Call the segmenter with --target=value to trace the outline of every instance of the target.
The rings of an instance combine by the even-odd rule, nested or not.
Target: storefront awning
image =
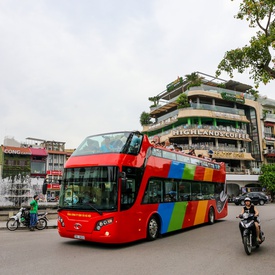
[[[33,156],[47,156],[48,154],[46,150],[47,149],[41,148],[30,148],[30,150]]]

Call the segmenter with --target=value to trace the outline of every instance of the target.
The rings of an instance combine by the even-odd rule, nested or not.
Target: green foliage
[[[158,106],[160,97],[159,96],[155,96],[153,97],[149,97],[148,100],[154,102],[152,103],[154,104],[149,107],[154,107]]]
[[[188,101],[188,98],[186,94],[182,93],[183,94],[180,94],[176,101],[176,102],[178,105],[177,109],[178,107],[178,109],[182,108],[186,108],[191,106],[190,105]]]
[[[268,115],[269,111],[264,109],[262,112],[263,113],[263,117],[265,120],[267,113]]]
[[[261,168],[261,174],[259,177],[259,181],[263,187],[264,187],[273,194],[275,193],[275,164],[264,164]]]
[[[219,88],[224,88],[225,90],[226,86],[225,83],[221,83],[216,86]]]
[[[248,90],[248,93],[254,96],[254,99],[256,102],[259,97],[259,91],[257,90],[252,89]]]
[[[272,50],[275,50],[275,23],[274,19],[275,13],[275,0],[243,0],[240,4],[239,11],[235,17],[235,18],[248,21],[250,28],[257,28],[258,30],[255,35],[251,37],[249,45],[245,45],[244,47],[230,50],[226,52],[224,57],[219,64],[216,73],[216,77],[220,76],[221,72],[224,71],[229,74],[230,77],[233,78],[233,72],[235,69],[239,73],[243,73],[249,68],[250,79],[254,81],[256,89],[262,81],[265,85],[275,78],[275,71],[274,67],[275,57],[271,55]]]
[[[140,122],[141,126],[152,124],[152,121],[149,119],[151,119],[149,113],[148,113],[144,111],[140,116]]]
[[[189,82],[189,86],[188,84],[187,89],[189,89],[191,87],[200,86],[202,83],[202,78],[195,72],[193,72],[193,73],[185,75],[187,82]]]

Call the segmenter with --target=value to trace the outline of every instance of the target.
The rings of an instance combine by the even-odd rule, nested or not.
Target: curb
[[[53,224],[53,222],[53,221],[51,222],[52,224],[48,225],[47,226],[45,229],[57,229],[57,225],[58,224]],[[1,222],[0,225],[0,230],[4,230],[11,231],[9,230],[8,230],[6,226],[6,222]],[[25,226],[22,225],[20,226],[15,230],[13,231],[22,230],[27,230],[29,229]],[[41,230],[35,230],[38,231],[43,231]],[[56,220],[54,220],[55,223],[56,223]]]
[[[5,230],[12,232],[19,230],[25,230],[29,231],[27,227],[22,227],[24,226],[20,227],[17,229],[13,231],[8,230],[6,227],[2,227],[1,226],[0,231]],[[36,228],[36,231],[42,231],[46,229],[57,229],[57,226],[46,226],[48,227],[42,230],[37,230]]]

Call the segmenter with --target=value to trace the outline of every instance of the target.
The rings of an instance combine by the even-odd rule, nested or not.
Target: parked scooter
[[[258,219],[260,234],[261,243],[257,241],[256,231],[254,219],[254,214],[244,212],[246,213],[241,214],[238,216],[241,220],[239,224],[239,227],[241,232],[244,248],[247,255],[250,255],[252,251],[252,248],[258,248],[260,245],[265,239],[264,233],[261,229],[260,222],[260,220]]]
[[[29,211],[25,208],[20,208],[19,212],[15,215],[10,218],[9,219],[6,224],[6,226],[10,231],[14,231],[21,225],[28,227],[30,226],[30,215]],[[46,228],[48,220],[47,215],[49,213],[45,212],[43,213],[39,213],[38,216],[38,220],[36,226],[36,227],[38,230],[42,230]]]

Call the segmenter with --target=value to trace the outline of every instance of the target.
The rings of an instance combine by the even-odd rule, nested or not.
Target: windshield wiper
[[[77,205],[73,205],[59,206],[58,209],[72,209],[81,210],[85,209],[82,207],[87,206],[88,206],[97,212],[98,214],[102,215],[104,214],[93,205],[89,203],[86,204],[81,206]]]
[[[89,206],[94,210],[101,215],[102,215],[102,212],[97,209],[96,207],[89,203],[87,205]]]

